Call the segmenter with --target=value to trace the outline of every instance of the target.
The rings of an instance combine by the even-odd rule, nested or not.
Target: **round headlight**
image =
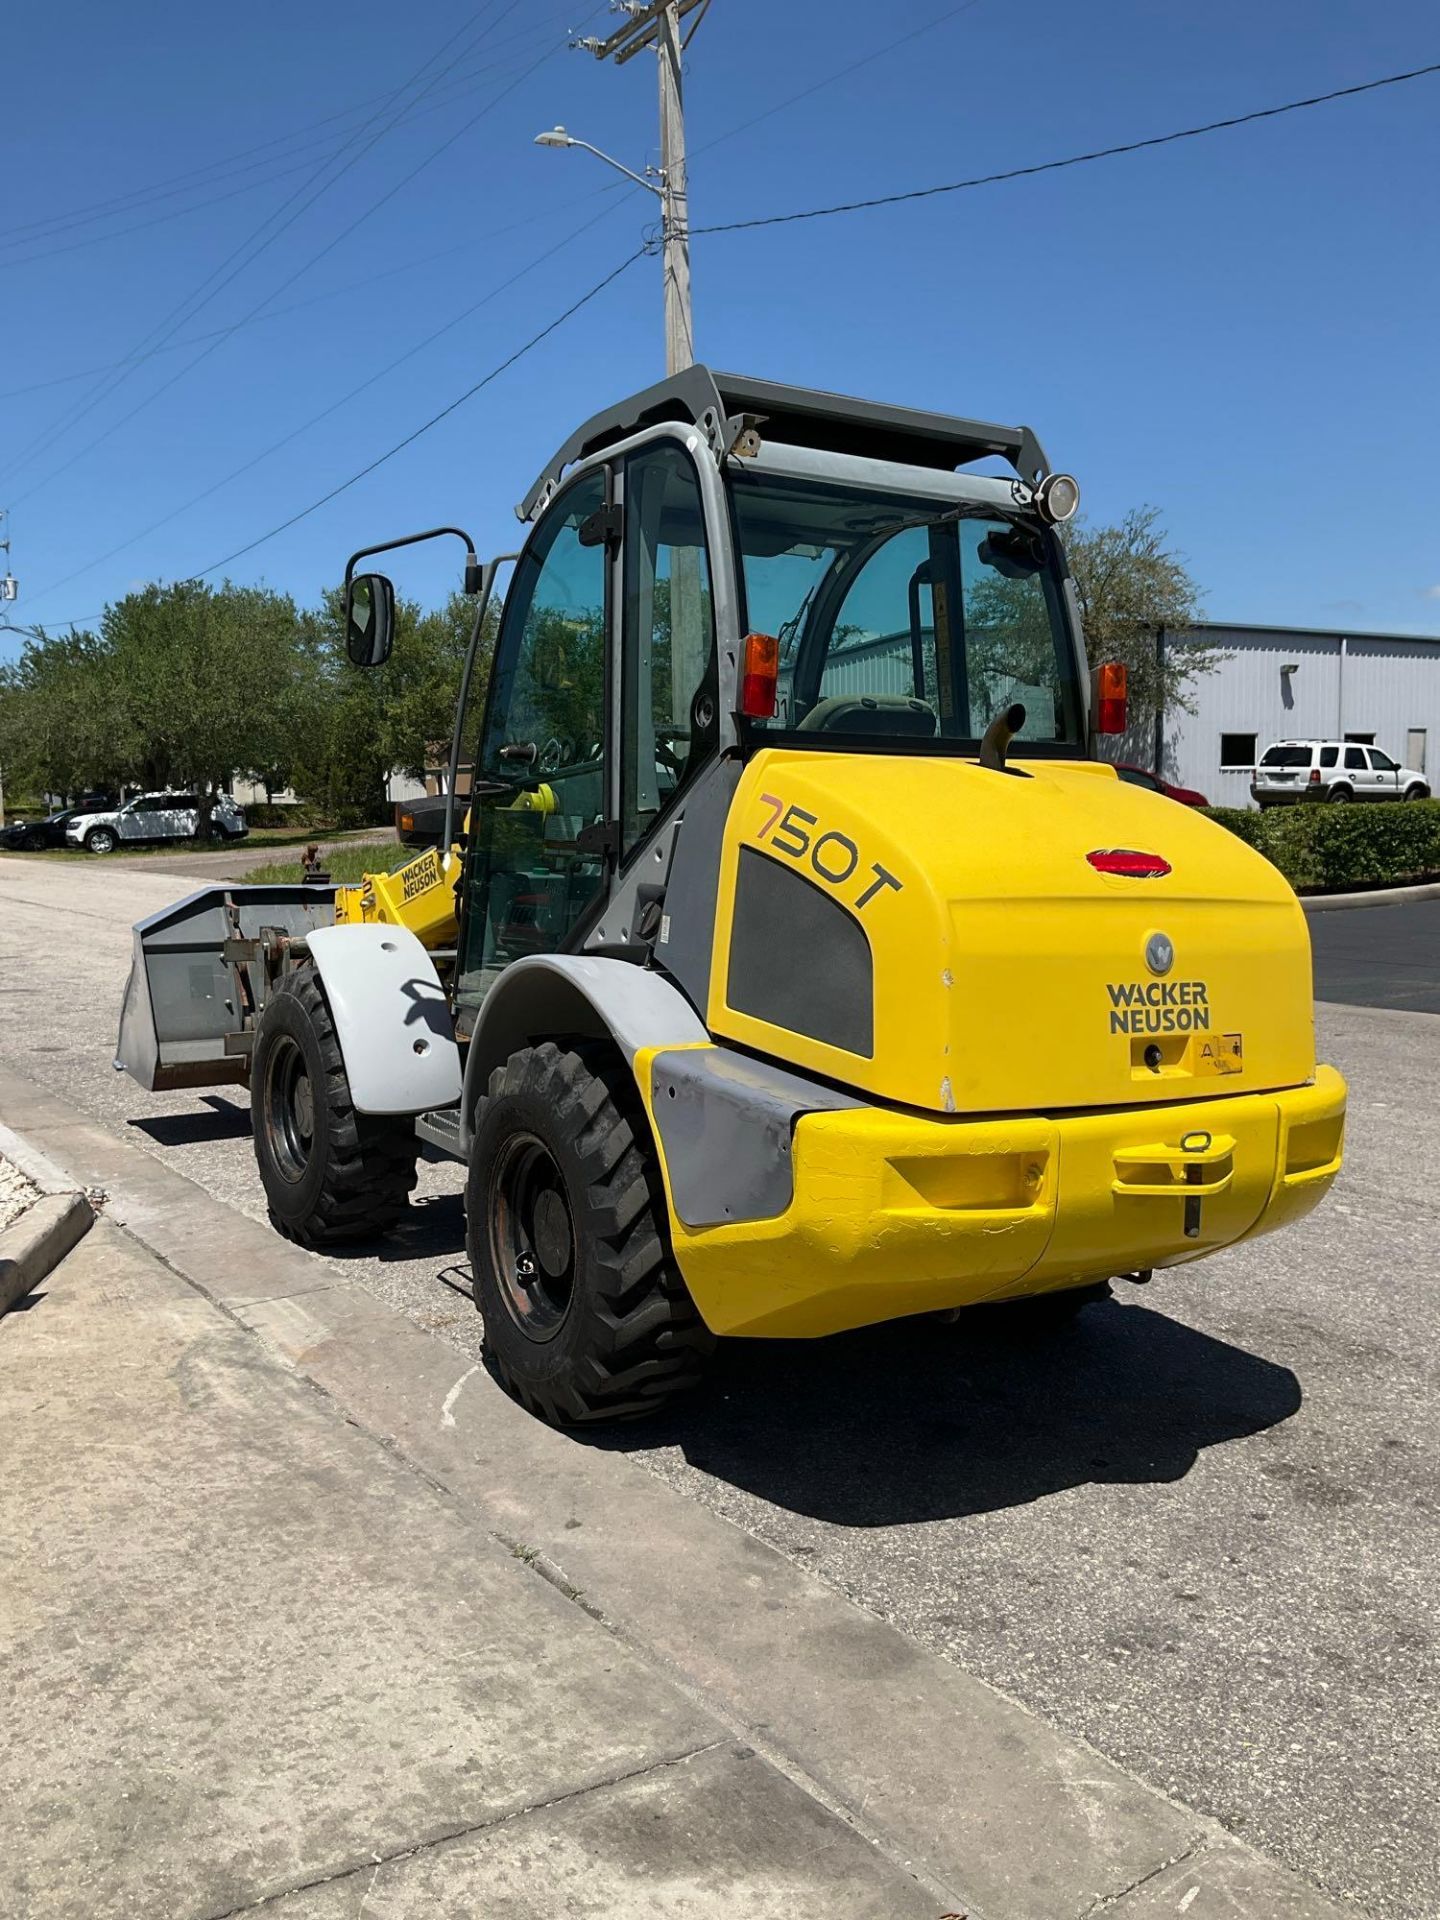
[[[1067,473],[1048,474],[1035,491],[1035,504],[1042,518],[1052,525],[1067,521],[1076,513],[1079,501],[1079,490],[1077,481]]]

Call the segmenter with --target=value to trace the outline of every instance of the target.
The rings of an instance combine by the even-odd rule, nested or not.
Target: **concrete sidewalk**
[[[935,1916],[939,1898],[758,1755],[486,1531],[451,1495],[267,1352],[262,1343],[116,1227],[102,1222],[29,1301],[0,1324],[0,1430],[6,1438],[0,1517],[7,1599],[0,1622],[6,1737],[0,1744],[0,1794],[6,1811],[0,1909],[13,1920],[130,1915],[215,1920],[262,1902],[313,1920],[396,1920],[413,1915],[556,1916]]]
[[[1357,1914],[886,1624],[608,1447],[557,1434],[520,1412],[466,1356],[354,1285],[343,1263],[304,1253],[1,1064],[0,1108],[81,1183],[108,1190],[108,1219],[27,1311],[0,1325],[0,1417],[15,1463],[0,1491],[0,1538],[24,1543],[14,1587],[31,1611],[12,1694],[24,1733],[0,1767],[29,1889],[21,1914],[223,1915],[294,1888],[291,1911],[366,1920],[455,1915],[969,1914],[972,1920],[1150,1920],[1336,1920]]]

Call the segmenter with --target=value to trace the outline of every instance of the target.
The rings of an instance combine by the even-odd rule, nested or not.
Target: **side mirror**
[[[380,574],[361,574],[348,584],[345,599],[346,643],[348,656],[355,666],[369,669],[383,664],[390,657],[394,636],[394,587],[388,577]]]

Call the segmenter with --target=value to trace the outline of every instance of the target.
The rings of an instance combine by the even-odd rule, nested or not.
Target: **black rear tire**
[[[479,1111],[467,1183],[467,1233],[477,1306],[484,1319],[484,1354],[503,1386],[528,1410],[557,1427],[648,1415],[698,1383],[714,1341],[696,1310],[670,1252],[666,1202],[648,1125],[628,1069],[606,1049],[546,1043],[519,1051],[494,1073]]]
[[[266,1001],[258,1026],[251,1067],[252,1129],[256,1156],[273,1226],[286,1237],[312,1248],[368,1239],[385,1233],[404,1216],[415,1181],[419,1142],[410,1118],[360,1114],[354,1107],[331,1011],[316,972],[307,966],[294,972]]]

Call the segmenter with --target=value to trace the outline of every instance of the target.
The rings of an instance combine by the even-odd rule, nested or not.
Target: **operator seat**
[[[898,694],[843,694],[819,700],[798,723],[797,730],[929,738],[937,734],[937,717],[934,709],[925,700]]]

